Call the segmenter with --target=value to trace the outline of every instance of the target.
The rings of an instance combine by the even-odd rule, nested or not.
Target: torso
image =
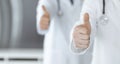
[[[118,64],[120,63],[119,59],[120,59],[119,55],[120,57],[119,53],[120,55],[120,21],[119,23],[120,19],[120,12],[119,14],[120,9],[118,5],[118,4],[117,2],[117,6],[115,2],[112,1],[114,0],[107,0],[106,5],[106,15],[108,16],[109,20],[108,24],[106,25],[99,25],[98,27],[97,36],[94,49],[94,55],[93,64],[97,64],[95,63],[100,64]]]

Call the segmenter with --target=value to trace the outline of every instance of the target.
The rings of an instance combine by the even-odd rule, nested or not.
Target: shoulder
[[[56,3],[56,0],[39,0],[38,3],[40,4],[44,3],[42,4],[46,3],[48,4],[52,4]]]
[[[101,1],[103,0],[85,0],[84,3],[84,5],[91,6],[89,7],[95,8],[101,4],[102,4]]]
[[[82,11],[87,10],[88,10],[92,12],[101,12],[103,7],[102,3],[103,5],[102,1],[103,3],[103,0],[85,0],[83,6],[84,10]]]

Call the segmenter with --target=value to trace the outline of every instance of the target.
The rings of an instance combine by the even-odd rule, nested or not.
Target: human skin
[[[73,33],[73,41],[75,45],[76,48],[85,49],[89,47],[90,40],[91,26],[89,20],[89,15],[90,14],[86,13],[84,15],[84,23],[75,27]]]
[[[50,15],[46,9],[44,5],[43,4],[42,9],[44,12],[41,18],[40,22],[40,26],[41,30],[47,30],[49,28],[50,20]]]

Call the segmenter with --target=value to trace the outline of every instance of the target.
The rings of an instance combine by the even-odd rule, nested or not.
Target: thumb
[[[91,29],[91,25],[89,21],[91,21],[89,19],[89,15],[90,14],[86,13],[84,15],[84,25],[88,30],[90,33]]]
[[[90,24],[89,19],[89,15],[90,14],[86,13],[84,15],[84,23],[85,25],[89,25]]]
[[[45,6],[43,4],[42,8],[44,12],[47,12],[47,10]]]
[[[44,12],[44,14],[45,16],[49,17],[49,13],[44,5],[43,4],[42,8]]]

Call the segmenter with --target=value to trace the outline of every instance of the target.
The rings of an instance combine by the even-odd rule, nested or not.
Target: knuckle
[[[88,48],[88,45],[85,45],[84,48]]]
[[[76,48],[82,48],[78,45],[75,45]]]
[[[90,41],[89,40],[85,40],[83,41],[87,44],[89,44]]]
[[[86,44],[89,44],[89,42],[90,41],[86,40]]]
[[[46,25],[41,25],[41,29],[44,30],[48,29],[48,26]]]
[[[89,40],[90,36],[88,35],[84,35],[83,38]]]
[[[89,39],[89,35],[85,35],[85,38],[88,39]]]

